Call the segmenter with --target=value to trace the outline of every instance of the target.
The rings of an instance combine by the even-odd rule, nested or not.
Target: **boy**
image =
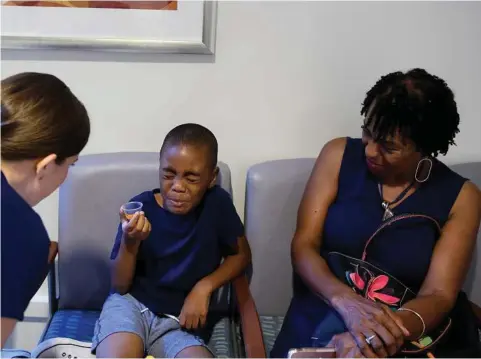
[[[228,193],[215,184],[218,173],[217,160],[218,145],[215,136],[205,127],[195,124],[183,124],[168,132],[160,151],[160,188],[142,193],[131,200],[143,203],[142,212],[137,213],[129,220],[121,212],[121,221],[111,256],[113,264],[112,273],[113,292],[106,301],[94,332],[92,350],[99,357],[143,357],[147,354],[156,357],[213,357],[203,340],[195,335],[195,331],[205,325],[211,294],[243,272],[251,260],[250,248],[244,234],[243,226]]]

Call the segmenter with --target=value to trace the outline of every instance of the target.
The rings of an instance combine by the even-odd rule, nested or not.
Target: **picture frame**
[[[217,16],[217,0],[208,0],[184,1],[180,0],[176,11],[133,10],[101,9],[94,8],[84,9],[80,13],[73,8],[16,6],[2,6],[2,49],[29,50],[70,50],[110,52],[144,53],[197,54],[214,55],[215,51]],[[92,18],[105,20],[106,26],[102,23],[93,30],[89,29],[88,23]],[[63,20],[58,22],[45,20],[46,15]],[[127,36],[129,29],[139,34],[135,36]],[[122,34],[117,37],[113,32],[116,28]],[[132,25],[128,20],[130,14],[134,15]],[[66,35],[57,35],[65,27]],[[80,32],[87,35],[76,35],[73,30]],[[150,34],[149,38],[142,38],[142,34]],[[38,34],[38,28],[42,28],[42,33]],[[125,23],[130,23],[126,30]],[[159,16],[157,22],[155,16]]]

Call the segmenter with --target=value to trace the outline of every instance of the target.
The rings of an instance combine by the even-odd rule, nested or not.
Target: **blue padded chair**
[[[116,233],[119,220],[118,215],[120,206],[136,194],[159,186],[159,153],[139,153],[119,153],[88,155],[81,157],[60,189],[59,217],[58,259],[56,270],[51,271],[49,284],[51,317],[40,342],[57,337],[70,338],[85,342],[91,342],[95,323],[110,289],[109,257]],[[209,320],[212,324],[213,330],[208,344],[217,357],[237,357],[244,353],[251,357],[263,357],[264,349],[258,316],[248,286],[247,277],[243,275],[230,284],[218,290],[212,297]],[[218,184],[232,194],[230,170],[226,164],[219,162],[220,172]],[[235,334],[239,324],[242,334],[241,341]],[[245,344],[244,351],[240,347],[240,342]]]

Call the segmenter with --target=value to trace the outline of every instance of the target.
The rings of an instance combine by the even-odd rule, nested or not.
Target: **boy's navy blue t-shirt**
[[[237,239],[244,235],[244,228],[228,193],[219,186],[215,186],[206,192],[202,201],[193,211],[186,215],[173,214],[159,206],[154,196],[155,193],[159,193],[159,189],[142,193],[130,200],[143,202],[143,211],[151,224],[151,232],[148,238],[143,241],[139,248],[134,276],[130,293],[153,312],[159,314],[179,315],[186,297],[197,282],[215,271],[219,265],[223,257],[233,253],[236,247]],[[122,235],[121,224],[118,231],[110,259],[115,259],[119,251]]]
[[[46,230],[40,217],[30,206],[10,185],[2,172],[1,177],[1,317],[12,318],[20,321],[24,320],[24,313],[30,301],[40,287],[45,278],[48,271],[48,258],[50,241]]]

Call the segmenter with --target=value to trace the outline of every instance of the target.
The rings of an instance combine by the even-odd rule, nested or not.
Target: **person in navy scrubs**
[[[12,332],[17,322],[24,320],[24,313],[31,299],[40,287],[48,272],[49,250],[51,243],[41,218],[32,208],[58,188],[64,181],[70,167],[77,161],[78,155],[87,143],[90,133],[90,120],[85,107],[61,80],[50,74],[28,72],[14,75],[2,80],[1,85],[1,338],[2,348]]]

